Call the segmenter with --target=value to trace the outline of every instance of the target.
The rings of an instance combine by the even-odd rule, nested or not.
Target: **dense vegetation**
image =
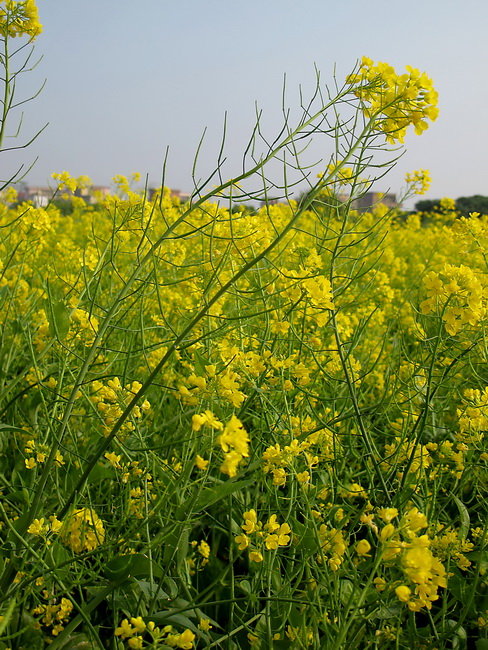
[[[294,125],[287,110],[277,137],[265,138],[257,121],[239,174],[225,181],[223,153],[205,183],[197,181],[189,202],[182,204],[163,187],[150,199],[123,176],[115,176],[116,191],[90,206],[72,193],[89,180],[57,172],[53,201],[45,208],[17,200],[8,178],[0,186],[0,459],[0,648],[163,648],[487,648],[488,597],[486,591],[488,370],[486,329],[488,216],[461,216],[448,198],[429,214],[400,215],[379,203],[366,213],[352,210],[353,203],[393,166],[408,128],[420,135],[437,115],[437,94],[426,74],[408,66],[405,74],[365,57],[335,93],[320,85]],[[41,30],[34,0],[0,3],[4,100],[0,136],[0,150],[17,78],[8,46],[17,36],[31,41]],[[428,172],[420,170],[407,175],[406,197],[427,190]],[[311,137],[334,153],[313,165],[306,157]],[[297,203],[291,190],[301,183],[308,188]],[[264,203],[258,210],[240,209],[254,200]]]

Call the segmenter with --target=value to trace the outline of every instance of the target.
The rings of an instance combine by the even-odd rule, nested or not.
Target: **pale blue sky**
[[[440,94],[440,117],[423,136],[407,137],[407,153],[377,189],[399,191],[405,172],[420,168],[430,169],[433,181],[428,197],[488,194],[487,156],[488,124],[485,116],[488,104],[486,36],[488,28],[488,3],[483,0],[411,0],[407,3],[393,0],[301,0],[248,0],[242,3],[229,0],[130,0],[37,0],[44,29],[35,48],[44,58],[36,70],[25,78],[28,86],[47,77],[47,84],[41,96],[25,107],[25,134],[49,120],[50,126],[27,152],[3,157],[2,167],[39,156],[39,160],[27,180],[44,185],[52,171],[69,170],[73,175],[88,174],[97,183],[106,185],[114,174],[149,173],[150,184],[158,184],[164,152],[169,145],[167,185],[190,191],[192,159],[204,127],[208,129],[200,160],[201,176],[213,169],[225,110],[228,115],[229,176],[237,175],[240,156],[245,148],[253,122],[256,101],[263,110],[271,138],[280,124],[283,75],[287,75],[288,105],[298,105],[298,85],[311,91],[315,79],[314,64],[319,68],[324,82],[330,81],[335,63],[340,80],[362,55],[390,63],[401,70],[407,63],[426,71],[432,77]]]

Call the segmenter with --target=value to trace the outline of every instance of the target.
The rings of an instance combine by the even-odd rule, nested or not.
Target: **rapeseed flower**
[[[438,115],[438,94],[435,90],[431,79],[424,73],[410,66],[406,66],[406,73],[399,75],[391,65],[381,62],[375,64],[373,60],[363,56],[358,72],[348,76],[347,80],[352,86],[353,93],[362,101],[362,109],[366,116],[374,120],[374,128],[384,133],[388,142],[392,143],[404,141],[407,129],[410,125],[414,125],[415,133],[419,135],[428,128],[427,120],[435,120]]]
[[[29,36],[32,41],[42,32],[43,27],[39,20],[38,9],[35,0],[6,0],[4,8],[0,6],[0,34],[7,37]]]
[[[60,534],[61,541],[76,553],[92,550],[103,544],[105,537],[105,530],[102,521],[94,510],[90,508],[82,508],[74,510],[64,521]]]

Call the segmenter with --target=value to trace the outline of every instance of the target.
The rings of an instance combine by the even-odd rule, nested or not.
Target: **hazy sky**
[[[224,115],[227,110],[228,177],[238,174],[240,157],[246,146],[254,119],[256,101],[264,114],[263,127],[272,138],[281,126],[282,75],[286,74],[289,106],[298,106],[300,84],[306,96],[314,88],[316,64],[324,83],[331,81],[335,64],[341,81],[362,55],[393,64],[399,70],[410,64],[430,74],[440,94],[440,117],[421,138],[412,134],[406,139],[407,153],[376,189],[399,191],[406,171],[427,167],[434,179],[428,197],[488,194],[487,156],[488,144],[488,97],[486,35],[488,28],[488,3],[484,0],[369,0],[245,0],[178,0],[37,0],[44,32],[37,41],[36,52],[44,57],[35,71],[25,76],[21,91],[27,91],[47,77],[47,83],[41,95],[25,107],[24,136],[49,121],[49,127],[27,151],[1,156],[2,177],[17,164],[40,157],[27,179],[32,184],[46,184],[51,172],[66,170],[75,175],[88,174],[98,184],[108,184],[113,174],[137,171],[149,175],[150,184],[158,185],[165,149],[169,146],[166,185],[190,191],[193,158],[204,127],[208,128],[199,163],[200,176],[206,175],[215,165]]]

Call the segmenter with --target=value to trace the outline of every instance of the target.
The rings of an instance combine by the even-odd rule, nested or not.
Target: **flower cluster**
[[[220,467],[220,471],[231,477],[236,475],[239,466],[243,459],[249,457],[249,436],[240,420],[234,414],[225,425],[209,409],[201,413],[192,415],[192,431],[199,431],[204,427],[209,427],[215,430],[221,431],[221,433],[217,438],[217,442],[224,454],[224,460]],[[209,463],[202,456],[196,455],[195,463],[198,469],[205,470]]]
[[[406,174],[405,180],[411,191],[418,195],[421,195],[426,193],[430,187],[431,181],[431,177],[429,171],[425,169],[420,169]]]
[[[325,560],[332,571],[337,571],[342,564],[348,546],[341,529],[335,528],[331,528],[325,524],[320,525],[318,532],[321,550],[317,558],[318,562],[321,563]]]
[[[477,273],[470,267],[463,265],[457,266],[450,264],[445,264],[441,272],[430,271],[425,277],[423,284],[428,297],[420,304],[422,314],[428,314],[432,312],[440,313],[447,332],[452,336],[456,335],[469,325],[476,326],[485,316],[486,310],[483,285]]]
[[[3,7],[0,4],[0,34],[6,37],[16,37],[25,35],[29,36],[32,41],[42,32],[42,25],[39,21],[38,10],[35,0],[6,0]]]
[[[248,549],[250,562],[262,562],[264,558],[262,551],[276,550],[280,547],[288,545],[290,541],[291,529],[287,523],[279,524],[277,520],[277,515],[272,514],[264,525],[259,521],[255,510],[252,509],[243,513],[244,524],[240,525],[244,532],[236,536],[235,541],[238,545],[239,550],[243,550]]]
[[[58,520],[56,516],[51,516],[47,522],[45,518],[35,519],[32,522],[29,526],[27,530],[28,533],[38,536],[45,536],[50,533],[58,534],[61,530],[63,525],[61,521]]]
[[[36,606],[32,611],[32,615],[39,617],[39,622],[42,626],[51,628],[51,632],[52,636],[57,636],[64,630],[64,625],[69,618],[73,609],[73,603],[67,598],[62,597],[58,603],[54,601]]]
[[[26,442],[24,450],[27,455],[24,461],[26,468],[31,469],[35,468],[39,464],[45,463],[48,457],[49,449],[47,445],[41,444],[32,439],[31,439]],[[56,466],[62,466],[65,462],[63,455],[57,449],[54,456],[54,461]]]
[[[90,508],[81,508],[73,511],[64,519],[60,534],[61,541],[68,547],[76,553],[93,550],[104,543],[105,535],[105,530],[102,521],[94,510]]]
[[[311,418],[302,418],[291,416],[291,433],[284,429],[283,434],[291,438],[289,444],[283,444],[277,443],[266,448],[262,455],[263,465],[263,471],[272,475],[274,486],[282,487],[286,485],[288,476],[294,476],[299,484],[306,485],[312,480],[313,470],[323,462],[333,460],[340,449],[340,441],[335,440],[331,432],[325,429],[317,430],[317,422]]]
[[[406,73],[399,75],[391,65],[381,62],[375,64],[373,60],[367,57],[363,57],[358,72],[350,75],[347,80],[354,88],[354,93],[364,104],[364,112],[367,117],[374,120],[374,127],[385,134],[388,142],[403,142],[408,126],[413,125],[416,133],[420,134],[428,128],[427,119],[434,120],[438,117],[438,95],[433,86],[432,81],[426,74],[410,66],[406,66]]]
[[[191,554],[186,559],[187,567],[188,565],[190,575],[195,575],[196,572],[204,569],[210,560],[211,549],[208,543],[203,539],[199,541],[193,540],[190,545],[192,550]]]
[[[423,608],[432,609],[432,603],[439,598],[438,588],[447,586],[447,573],[440,559],[431,551],[432,539],[428,534],[419,534],[422,530],[428,527],[427,517],[412,506],[403,516],[397,526],[391,522],[398,516],[398,512],[395,508],[378,511],[378,516],[388,522],[380,528],[372,523],[372,516],[368,521],[364,520],[377,534],[381,547],[381,556],[383,563],[387,566],[397,566],[404,575],[396,584],[395,589],[396,596],[399,600],[406,603],[411,611],[419,611]],[[375,582],[378,589],[385,589],[385,581],[381,578],[377,578]]]
[[[463,396],[463,407],[457,409],[457,413],[459,425],[459,431],[455,437],[462,443],[481,443],[485,432],[488,431],[488,386],[482,389],[465,389]]]
[[[160,642],[164,647],[177,648],[184,650],[191,650],[194,646],[195,635],[189,628],[180,633],[176,632],[171,625],[164,626],[163,628],[157,627],[153,621],[145,622],[141,616],[137,617],[125,618],[115,630],[114,635],[120,638],[127,642],[127,647],[133,650],[140,650],[145,647],[160,647]],[[144,638],[145,634],[147,639],[147,644]]]
[[[93,381],[91,388],[92,392],[91,401],[95,405],[103,420],[103,430],[107,435],[113,426],[122,414],[124,409],[134,396],[138,392],[143,385],[139,382],[135,381],[123,387],[118,377],[115,377],[104,384],[100,381]],[[134,422],[140,420],[146,412],[150,410],[151,406],[148,400],[143,400],[140,406],[136,404],[131,412],[131,420],[126,420],[122,427],[122,431],[130,432],[136,428]]]
[[[249,456],[249,437],[243,425],[234,414],[225,426],[222,432],[218,437],[217,441],[224,453],[224,460],[220,467],[220,471],[231,477],[236,476],[238,467],[243,460]]]

